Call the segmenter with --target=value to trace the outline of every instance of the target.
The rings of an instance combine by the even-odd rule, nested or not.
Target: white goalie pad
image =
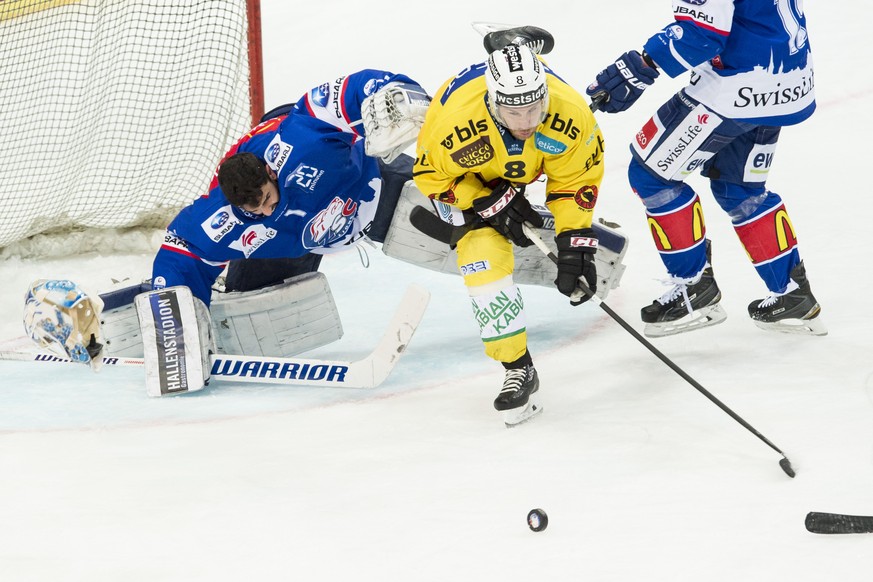
[[[447,245],[421,232],[410,223],[409,216],[414,206],[423,206],[436,215],[432,202],[417,189],[412,181],[408,181],[402,192],[382,248],[384,253],[391,257],[439,272],[459,274],[456,252]],[[599,238],[599,247],[595,256],[598,279],[597,296],[604,300],[610,291],[618,287],[625,270],[622,262],[628,248],[628,239],[615,225],[602,221],[591,225]],[[557,275],[557,266],[535,246],[525,247],[514,246],[515,264],[513,279],[514,283],[553,287]],[[532,205],[544,218],[544,227],[537,230],[553,253],[557,252],[554,236],[554,218],[547,207]]]
[[[415,142],[426,115],[431,99],[421,87],[408,83],[390,82],[362,102],[362,119],[366,133],[365,144],[366,155],[382,158],[385,163],[391,163],[408,147]]]
[[[135,297],[136,310],[142,332],[147,395],[156,397],[198,391],[205,387],[209,379],[211,364],[210,356],[214,351],[209,313],[204,303],[193,296],[189,288],[176,286],[140,294]]]
[[[74,362],[88,364],[97,372],[103,363],[103,340],[100,325],[100,317],[103,306],[101,299],[97,296],[91,297],[72,281],[66,280],[38,280],[31,283],[25,296],[24,325],[27,335],[41,347],[62,358],[68,358]]]
[[[210,311],[217,354],[239,354],[262,357],[288,357],[329,344],[341,338],[343,331],[338,311],[326,277],[321,273],[308,273],[287,280],[281,284],[249,292],[213,293]],[[151,288],[147,284],[127,287],[102,295],[106,305],[102,318],[103,334],[106,339],[108,354],[121,357],[143,357],[143,345],[139,324],[133,302],[134,296]]]
[[[338,311],[325,274],[315,272],[293,277],[278,285],[254,291],[221,293],[213,301],[210,310],[219,354],[243,354],[253,356],[270,356],[289,357],[328,344],[341,338],[343,331]]]

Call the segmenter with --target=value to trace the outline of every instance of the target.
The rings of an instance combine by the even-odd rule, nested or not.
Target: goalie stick
[[[820,512],[809,512],[805,519],[805,527],[810,533],[828,534],[873,533],[873,516],[858,516],[843,514]]]
[[[381,385],[387,378],[407,347],[425,312],[430,296],[428,291],[417,285],[410,285],[380,342],[370,353],[360,360],[352,361],[308,359],[215,354],[211,355],[211,380],[233,382],[245,382],[324,387],[370,389]],[[10,351],[0,351],[0,360],[73,363],[69,360],[45,353],[29,353]],[[140,358],[104,357],[104,366],[144,366],[144,360]]]

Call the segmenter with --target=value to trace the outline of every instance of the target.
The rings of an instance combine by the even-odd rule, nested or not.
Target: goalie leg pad
[[[198,391],[204,388],[209,379],[211,364],[210,355],[215,352],[208,310],[203,302],[193,296],[188,287],[176,286],[140,294],[134,299],[142,333],[146,374],[146,386],[149,396],[161,396]]]
[[[340,317],[326,277],[320,273],[307,273],[288,279],[280,284],[253,291],[222,293],[214,292],[210,311],[217,353],[265,357],[290,357],[328,344],[340,339],[343,333]],[[112,356],[141,358],[144,354],[140,326],[133,300],[134,296],[151,288],[147,284],[128,287],[101,295],[107,305],[102,317],[103,335],[106,339],[107,351]]]
[[[214,294],[210,310],[218,354],[243,354],[249,356],[288,357],[326,345],[341,338],[343,331],[338,311],[325,274],[314,272],[291,278],[280,284],[255,291]]]
[[[410,180],[403,189],[395,211],[394,217],[382,247],[384,253],[393,258],[435,271],[458,275],[456,252],[447,245],[432,238],[414,227],[410,222],[409,216],[414,206],[422,206],[434,213],[432,202],[420,192]],[[598,280],[597,296],[605,300],[610,291],[618,287],[625,270],[623,261],[628,245],[628,238],[619,230],[619,226],[602,220],[591,225],[599,239],[599,246],[595,257]],[[554,287],[557,269],[553,262],[534,245],[527,247],[514,247],[515,265],[512,277],[515,283]],[[554,240],[554,218],[546,207],[534,205],[533,208],[544,217],[544,227],[536,230],[553,252],[557,252]]]
[[[422,267],[439,272],[459,274],[456,255],[447,245],[423,233],[411,224],[409,216],[414,207],[421,206],[433,212],[432,202],[420,192],[412,180],[408,180],[403,188],[396,206],[393,218],[383,243],[382,250],[387,256]]]

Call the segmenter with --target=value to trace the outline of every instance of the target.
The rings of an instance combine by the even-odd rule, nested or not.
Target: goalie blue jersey
[[[230,260],[250,258],[294,258],[310,253],[324,253],[343,249],[363,238],[375,215],[381,188],[380,171],[376,158],[366,156],[364,150],[365,131],[361,122],[361,105],[364,99],[390,81],[418,84],[408,77],[377,70],[363,70],[311,89],[295,104],[274,110],[278,115],[257,125],[228,151],[225,158],[240,152],[250,152],[263,159],[277,175],[280,202],[270,216],[255,215],[229,204],[214,176],[208,193],[182,210],[170,224],[153,266],[153,287],[158,287],[187,285],[197,297],[209,305],[212,285]]]
[[[684,92],[725,117],[758,124],[782,126],[798,123],[809,117],[815,108],[813,63],[801,0],[673,0],[674,23],[669,24],[645,43],[644,48],[658,66],[670,76],[675,77],[687,70],[692,70],[690,83]]]

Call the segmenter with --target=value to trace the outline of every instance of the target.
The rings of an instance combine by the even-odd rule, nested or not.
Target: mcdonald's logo
[[[661,215],[648,217],[648,225],[658,251],[680,251],[692,247],[705,237],[705,225],[702,207],[698,197],[694,202],[675,211]]]
[[[658,250],[672,250],[672,247],[668,238],[663,229],[655,218],[649,216],[648,221],[649,227]]]
[[[783,252],[788,249],[795,246],[797,243],[795,230],[786,210],[783,208],[776,212],[774,218],[779,251]]]
[[[796,246],[797,242],[793,226],[784,205],[780,205],[760,216],[754,218],[743,224],[735,226],[736,232],[743,244],[749,257],[753,264],[757,265],[774,259],[789,251]]]

